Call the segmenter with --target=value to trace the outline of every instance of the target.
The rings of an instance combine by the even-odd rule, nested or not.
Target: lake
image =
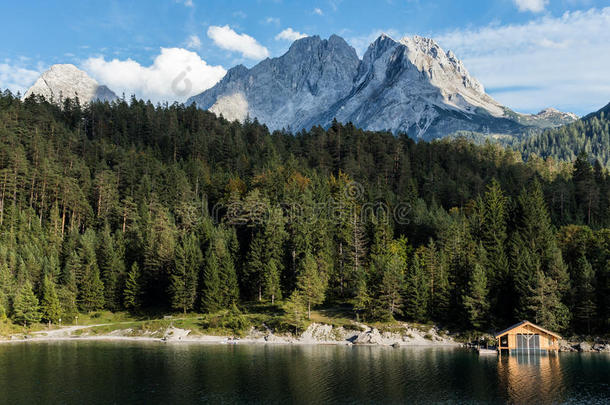
[[[331,403],[512,403],[610,403],[610,355],[570,353],[546,356],[480,356],[464,349],[446,348],[408,348],[278,345],[218,345],[123,342],[45,342],[0,344],[0,404],[148,404]]]

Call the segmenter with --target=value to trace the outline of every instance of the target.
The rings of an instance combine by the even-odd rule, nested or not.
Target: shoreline
[[[31,343],[76,342],[119,342],[142,343],[212,345],[259,345],[284,346],[288,345],[299,346],[351,346],[397,348],[467,348],[466,344],[450,339],[439,341],[406,341],[390,343],[390,341],[362,342],[346,340],[324,340],[304,336],[307,331],[298,337],[281,335],[249,336],[242,338],[234,338],[230,336],[208,335],[189,335],[188,331],[169,327],[165,337],[151,336],[126,336],[118,333],[98,335],[74,335],[46,336],[42,334],[47,332],[36,332],[28,337],[0,337],[0,345]],[[601,350],[587,343],[587,348],[582,347],[585,342],[566,342],[558,352],[603,353],[610,353],[610,345]],[[51,332],[63,332],[59,328]],[[122,332],[125,330],[118,330],[114,332]],[[177,331],[177,335],[171,336]]]
[[[361,324],[362,330],[345,329],[326,324],[313,323],[299,335],[285,334],[276,334],[269,329],[263,330],[252,328],[245,337],[239,338],[229,335],[210,335],[195,333],[188,329],[182,329],[172,326],[164,329],[144,332],[137,336],[132,329],[116,329],[111,332],[98,335],[90,333],[86,330],[100,325],[69,327],[45,331],[38,331],[27,334],[16,334],[6,338],[0,338],[0,344],[41,342],[82,341],[114,341],[204,344],[221,344],[234,345],[238,344],[257,345],[318,345],[351,346],[420,347],[459,347],[464,346],[450,337],[437,334],[434,328],[424,332],[418,331],[408,328],[403,333],[389,332],[381,332],[375,328]]]
[[[402,344],[398,345],[371,343],[352,343],[348,341],[305,341],[297,339],[291,339],[267,341],[258,339],[251,339],[247,338],[236,340],[229,340],[229,336],[221,336],[205,335],[182,339],[175,339],[165,340],[164,338],[140,336],[95,335],[97,336],[76,336],[54,337],[38,337],[11,339],[0,339],[0,345],[4,344],[21,343],[41,343],[58,342],[81,341],[132,342],[163,343],[166,344],[186,344],[219,345],[286,345],[309,346],[358,346],[397,347],[404,348],[408,347],[425,348],[439,347],[446,348],[459,348],[464,347],[463,344],[457,342],[449,343],[430,343]]]

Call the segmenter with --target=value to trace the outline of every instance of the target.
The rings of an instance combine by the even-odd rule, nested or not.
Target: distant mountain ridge
[[[24,96],[26,98],[33,94],[43,96],[47,101],[60,104],[67,98],[75,99],[77,96],[81,104],[85,104],[95,101],[113,101],[118,99],[117,95],[105,85],[101,85],[86,73],[75,66],[71,64],[57,64],[52,66],[40,76],[33,86],[28,89]]]
[[[278,58],[266,59],[250,69],[240,65],[232,68],[217,85],[186,101],[224,116],[228,119],[244,120],[247,116],[257,119],[273,129],[287,129],[296,131],[318,125],[328,127],[335,118],[341,122],[350,122],[359,127],[369,130],[388,130],[394,132],[404,132],[416,138],[425,139],[439,138],[460,131],[511,134],[520,133],[530,127],[541,128],[552,127],[575,121],[576,116],[550,109],[544,110],[536,115],[519,114],[502,105],[485,93],[483,85],[471,76],[461,61],[450,51],[446,52],[432,39],[415,36],[397,41],[384,34],[374,41],[360,60],[353,48],[339,36],[333,35],[326,41],[315,35],[295,41],[287,52]]]
[[[598,161],[603,167],[610,167],[610,103],[603,108],[567,125],[556,128],[551,128],[522,140],[519,144],[515,145],[516,149],[520,151],[524,157],[528,158],[534,155],[544,158],[552,157],[556,160],[573,162],[580,152],[585,152],[592,162]]]

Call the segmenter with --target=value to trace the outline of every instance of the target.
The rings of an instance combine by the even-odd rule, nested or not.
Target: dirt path
[[[63,327],[56,329],[42,330],[29,333],[33,336],[58,337],[62,337],[69,336],[74,332],[79,330],[102,326],[114,325],[114,323],[107,323],[103,324],[79,325]]]

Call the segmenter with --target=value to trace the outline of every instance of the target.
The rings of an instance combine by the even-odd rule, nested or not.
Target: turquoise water
[[[82,341],[78,342],[20,343],[0,345],[0,404],[144,404],[321,403],[367,404],[380,403],[591,403],[610,404],[610,355],[569,353],[543,357],[507,356],[499,359],[495,356],[481,357],[464,349],[309,346],[277,345],[212,345]]]

